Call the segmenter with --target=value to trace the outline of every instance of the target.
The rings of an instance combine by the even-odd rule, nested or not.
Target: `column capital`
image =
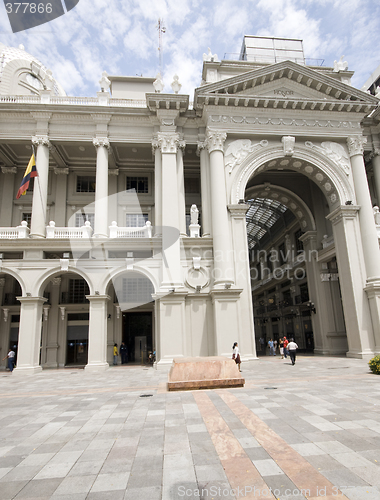
[[[69,168],[67,167],[55,167],[54,169],[54,173],[57,175],[68,175],[69,173]]]
[[[97,150],[100,147],[105,147],[108,151],[110,148],[110,142],[108,138],[93,138],[93,144]]]
[[[157,137],[154,137],[151,142],[152,148],[152,154],[154,155],[156,150],[160,148],[160,144]]]
[[[326,219],[330,221],[334,225],[338,224],[342,219],[355,219],[357,216],[360,209],[360,206],[350,205],[346,206],[341,206],[336,209],[332,212],[326,216]]]
[[[356,135],[358,136],[351,136],[347,138],[347,144],[349,152],[350,157],[357,155],[363,155],[364,151],[364,146],[367,142],[367,138],[360,135]]]
[[[17,167],[15,166],[11,167],[3,166],[1,168],[2,173],[5,174],[16,174],[17,172]]]
[[[106,302],[111,300],[111,298],[110,296],[105,294],[105,295],[96,294],[96,292],[95,291],[95,295],[86,295],[86,299],[93,303],[96,302]]]
[[[61,279],[60,277],[56,277],[52,279],[51,282],[53,286],[59,286],[61,283]]]
[[[35,147],[36,146],[42,145],[48,147],[50,150],[52,147],[52,145],[50,141],[49,142],[49,137],[46,135],[39,135],[37,136],[33,136],[32,139],[32,143]]]
[[[206,145],[210,153],[214,151],[219,151],[224,152],[224,143],[227,137],[227,133],[219,130],[215,130],[207,129],[206,138]]]
[[[198,141],[197,144],[197,148],[196,152],[197,156],[200,156],[201,151],[205,149],[206,149],[207,146],[206,141]]]
[[[178,133],[164,132],[159,132],[157,135],[157,139],[159,146],[161,149],[162,153],[177,153],[178,148],[181,141]]]

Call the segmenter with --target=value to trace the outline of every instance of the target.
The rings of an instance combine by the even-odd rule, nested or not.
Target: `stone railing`
[[[116,222],[114,220],[109,228],[110,232],[110,238],[152,238],[152,227],[151,222],[147,221],[143,227],[118,227]]]
[[[87,239],[92,237],[93,230],[89,221],[86,221],[84,226],[78,227],[56,227],[54,221],[50,221],[49,226],[46,227],[46,238],[49,239],[55,238],[70,239]]]
[[[29,236],[30,231],[29,229],[26,221],[22,221],[20,225],[14,228],[12,227],[6,227],[0,228],[0,239],[11,239],[28,238]]]
[[[327,236],[329,235],[324,235],[323,239],[321,240],[322,248],[324,249],[334,244],[334,237],[333,235]]]
[[[0,95],[0,103],[29,104],[47,104],[58,105],[81,106],[102,106],[107,105],[111,107],[122,107],[145,108],[147,105],[145,100],[127,99],[110,98],[108,93],[108,97],[104,100],[101,100],[97,97],[83,97],[61,96],[12,96]]]

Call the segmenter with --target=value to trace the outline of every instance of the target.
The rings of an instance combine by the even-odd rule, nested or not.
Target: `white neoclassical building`
[[[150,351],[156,351],[158,366],[171,363],[173,357],[230,355],[233,341],[238,341],[244,360],[254,360],[270,337],[293,336],[301,348],[321,354],[340,354],[367,359],[380,351],[380,264],[377,209],[372,206],[380,204],[380,135],[378,97],[350,86],[353,73],[342,59],[329,68],[305,59],[301,41],[246,36],[240,56],[221,61],[209,51],[204,57],[202,80],[193,97],[181,94],[178,77],[173,78],[172,93],[164,93],[161,78],[102,76],[97,97],[68,97],[48,69],[22,48],[0,47],[0,357],[4,357],[11,346],[17,353],[16,375],[35,373],[45,367],[85,366],[86,370],[105,370],[112,361],[114,343],[126,343],[130,362],[144,363]],[[34,147],[38,174],[23,197],[15,198]]]

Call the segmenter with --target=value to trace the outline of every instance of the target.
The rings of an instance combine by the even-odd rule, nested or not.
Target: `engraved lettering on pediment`
[[[348,176],[350,172],[350,161],[348,153],[342,145],[338,143],[328,141],[322,142],[320,146],[318,146],[307,140],[304,144],[308,147],[317,151],[331,159],[335,163],[341,168],[342,168]]]
[[[251,140],[247,139],[240,139],[234,141],[229,144],[225,154],[225,166],[229,168],[229,174],[231,174],[235,166],[239,164],[251,153],[256,150],[268,145],[268,140],[263,140],[258,143],[252,144]]]

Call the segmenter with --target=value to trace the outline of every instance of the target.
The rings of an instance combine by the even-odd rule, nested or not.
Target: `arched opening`
[[[342,354],[348,350],[332,225],[326,218],[338,201],[332,182],[310,164],[305,167],[312,177],[300,172],[301,163],[298,159],[286,158],[265,162],[248,180],[245,191],[245,202],[250,205],[246,218],[251,277],[253,307],[256,343],[258,355],[269,354],[268,342],[271,338],[278,343],[281,337],[294,338],[300,350],[307,353]]]
[[[1,307],[0,324],[0,359],[4,358],[11,348],[15,353],[15,361],[17,364],[17,358],[19,335],[20,311],[20,303],[17,299],[17,297],[22,296],[22,287],[20,282],[12,275],[5,273],[0,273],[0,303]],[[2,368],[7,367],[7,360],[1,363]]]
[[[130,270],[121,273],[112,278],[107,288],[107,293],[111,298],[108,307],[108,357],[110,364],[113,353],[113,345],[117,344],[119,352],[118,364],[140,364],[153,363],[156,351],[155,326],[155,303],[152,296],[155,292],[153,282],[142,273]],[[123,343],[123,349],[120,348]]]
[[[43,321],[41,343],[41,366],[46,367],[58,367],[69,366],[84,367],[88,361],[89,323],[89,302],[86,297],[90,292],[89,284],[83,277],[72,271],[53,275],[46,278],[40,289],[47,301],[43,306]]]

